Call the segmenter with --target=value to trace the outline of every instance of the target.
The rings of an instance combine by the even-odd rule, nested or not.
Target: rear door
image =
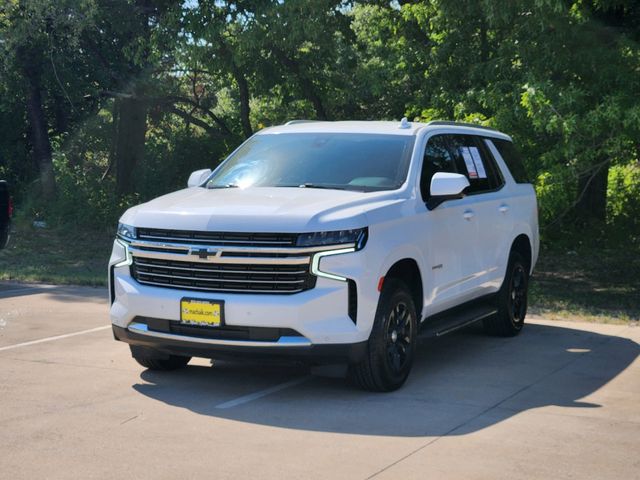
[[[504,241],[510,234],[508,194],[505,188],[505,181],[495,161],[483,139],[474,135],[462,134],[450,135],[450,145],[458,171],[468,177],[470,185],[465,192],[465,219],[473,225],[473,237],[469,238],[467,248],[474,256],[471,265],[473,270],[462,286],[462,296],[466,299],[471,299],[496,290],[500,285],[502,274],[499,267],[504,263],[503,257],[509,253],[505,251]]]

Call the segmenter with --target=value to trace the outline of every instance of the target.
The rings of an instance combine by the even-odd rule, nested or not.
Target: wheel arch
[[[424,290],[421,272],[417,261],[412,258],[402,258],[394,263],[388,270],[384,276],[385,280],[393,278],[403,281],[409,288],[413,299],[417,314],[421,317],[424,304]],[[420,322],[421,318],[417,320]]]
[[[533,257],[532,258],[533,252],[531,241],[528,235],[524,234],[519,234],[512,243],[511,247],[510,252],[518,252],[524,258],[527,263],[527,269],[530,275],[531,274]]]

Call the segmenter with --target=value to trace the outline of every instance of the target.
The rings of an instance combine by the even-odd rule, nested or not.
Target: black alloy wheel
[[[417,330],[417,316],[413,298],[410,290],[406,284],[398,279],[390,278],[385,279],[374,321],[369,339],[367,343],[367,352],[363,360],[350,366],[351,377],[359,387],[369,391],[384,392],[396,390],[401,387],[409,376],[414,361]]]
[[[503,336],[515,336],[521,331],[524,325],[528,304],[528,293],[529,274],[528,264],[520,253],[516,252],[512,252],[510,256],[504,281],[500,290],[497,295],[497,314],[482,321],[486,332],[492,335]]]
[[[408,361],[411,357],[413,347],[412,340],[412,323],[409,318],[410,314],[408,307],[404,302],[399,301],[392,310],[389,315],[386,339],[387,352],[389,365],[395,374],[400,374],[406,366]]]

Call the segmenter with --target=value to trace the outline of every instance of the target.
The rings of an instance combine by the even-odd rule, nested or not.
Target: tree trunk
[[[249,90],[247,81],[244,75],[234,66],[233,71],[234,77],[238,85],[240,100],[240,111],[241,123],[244,137],[246,138],[250,137],[253,133],[250,122]]]
[[[580,224],[588,224],[594,222],[604,222],[606,218],[607,190],[609,165],[608,162],[582,175],[578,179],[578,189],[577,193],[578,197],[577,202],[575,207],[576,219]]]
[[[273,50],[276,56],[280,61],[298,80],[299,85],[302,91],[303,96],[309,100],[313,105],[316,112],[316,116],[321,120],[330,120],[324,107],[323,102],[318,93],[315,85],[301,70],[299,63],[294,59],[290,58],[287,54],[278,48],[274,48]]]
[[[54,114],[54,130],[56,134],[61,134],[66,133],[69,129],[69,121],[68,114],[66,108],[66,100],[59,94],[53,92]]]
[[[299,75],[298,77],[304,96],[308,98],[312,103],[316,112],[316,114],[319,120],[327,120],[329,119],[320,96],[317,93],[315,87],[311,81],[305,77]]]
[[[133,193],[134,189],[133,174],[136,164],[143,159],[147,124],[147,113],[148,107],[145,101],[134,97],[129,98],[120,98],[115,100],[117,113],[114,117],[115,125],[115,135],[114,162],[116,174],[116,189],[119,195],[123,195]]]
[[[238,86],[240,103],[240,116],[242,129],[244,137],[246,138],[250,137],[253,133],[250,122],[250,97],[248,83],[244,74],[237,65],[234,59],[231,51],[227,44],[220,40],[220,54],[228,63],[232,74]]]
[[[149,66],[148,59],[150,52],[150,18],[156,9],[152,0],[135,0],[135,7],[132,12],[137,21],[136,41],[141,43],[142,47],[141,51],[143,58],[138,62],[129,63],[130,72],[135,79],[130,85],[130,94],[126,94],[116,99],[114,108],[117,113],[114,117],[114,126],[115,140],[113,166],[115,167],[116,191],[119,195],[133,194],[135,185],[133,175],[136,165],[141,162],[144,156],[149,104],[145,97],[142,78],[145,71]]]
[[[24,70],[28,85],[27,100],[27,109],[30,126],[30,134],[34,157],[39,168],[41,188],[43,197],[47,200],[51,200],[55,195],[55,176],[52,163],[52,149],[50,141],[45,113],[43,108],[39,74],[27,66]]]
[[[487,31],[487,27],[485,19],[481,15],[480,20],[479,28],[480,42],[480,57],[482,62],[485,63],[489,60],[489,52]]]

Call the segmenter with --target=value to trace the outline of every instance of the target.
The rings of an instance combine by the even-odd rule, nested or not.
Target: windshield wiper
[[[234,188],[238,188],[240,187],[236,184],[225,184],[223,185],[219,185],[207,186],[207,189],[215,189]]]
[[[304,183],[297,186],[300,188],[305,188],[326,189],[345,190],[346,188],[339,186],[326,185],[320,184],[308,183]]]

